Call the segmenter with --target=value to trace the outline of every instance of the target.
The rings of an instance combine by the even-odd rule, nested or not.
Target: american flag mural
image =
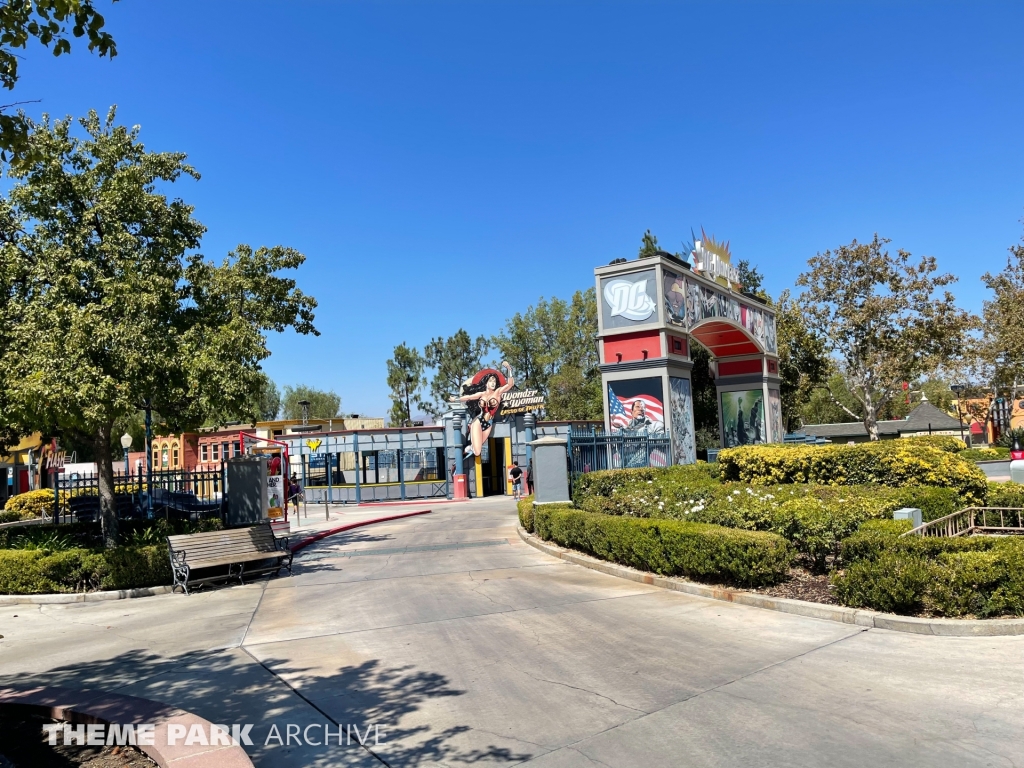
[[[665,426],[664,419],[664,409],[661,399],[649,394],[639,394],[632,396],[617,396],[611,383],[608,387],[609,403],[609,421],[612,431],[628,430],[637,429],[630,426],[633,416],[633,403],[639,400],[643,402],[645,409],[644,415],[653,423],[647,427],[647,432],[651,434],[663,434]]]

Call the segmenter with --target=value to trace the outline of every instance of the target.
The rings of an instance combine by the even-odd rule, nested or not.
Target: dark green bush
[[[906,507],[918,508],[922,510],[922,518],[924,522],[929,522],[953,513],[969,505],[960,502],[957,492],[951,488],[924,486],[910,486],[905,488],[893,489],[884,489],[892,500],[898,505],[895,509]]]
[[[29,594],[90,591],[100,589],[127,589],[168,584],[172,582],[166,546],[154,547],[122,547],[98,552],[82,549],[69,549],[55,552],[43,549],[0,549],[0,594]]]
[[[534,525],[534,517],[533,508],[534,496],[530,495],[518,501],[517,506],[519,521],[520,525],[528,532],[533,533]]]
[[[787,574],[792,558],[792,551],[784,539],[774,534],[725,528],[719,526],[670,520],[657,520],[599,514],[576,509],[563,509],[542,506],[535,508],[535,523],[538,535],[562,546],[579,550],[610,561],[665,575],[682,576],[697,580],[753,586],[777,583]]]
[[[1010,459],[1010,449],[1002,447],[984,447],[969,449],[959,452],[959,456],[976,462],[983,461],[1006,460]]]
[[[852,607],[869,608],[889,613],[904,614],[916,614],[922,610],[927,586],[934,578],[935,569],[926,559],[903,552],[884,552],[876,559],[857,561],[844,571],[833,576],[834,593],[842,604]]]

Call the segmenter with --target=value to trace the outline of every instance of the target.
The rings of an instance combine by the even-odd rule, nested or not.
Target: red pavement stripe
[[[361,521],[351,523],[323,531],[303,539],[290,547],[290,550],[294,553],[326,537],[342,532],[367,525],[431,513],[430,509],[404,513]]]

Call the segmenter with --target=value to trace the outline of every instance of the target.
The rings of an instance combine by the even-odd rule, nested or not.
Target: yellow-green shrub
[[[532,533],[534,529],[534,517],[533,508],[534,496],[530,495],[523,498],[517,502],[517,508],[520,525],[528,532]]]
[[[925,445],[937,448],[946,452],[957,453],[966,450],[967,446],[965,442],[957,437],[945,435],[921,435],[907,438],[900,438],[903,440],[911,440],[914,444]],[[897,441],[886,441],[884,442],[891,443]]]
[[[41,517],[45,515],[52,516],[54,507],[54,491],[50,489],[39,489],[30,491],[13,496],[8,499],[4,507],[4,512],[12,512],[20,514],[23,519],[31,519]]]
[[[773,485],[789,483],[817,483],[827,485],[885,485],[895,487],[920,486],[935,486],[953,488],[965,503],[983,504],[987,490],[987,478],[977,465],[954,454],[925,444],[915,438],[851,445],[801,446],[786,447],[769,445],[739,447],[722,450],[719,456],[723,478],[759,485]]]
[[[120,547],[99,552],[82,549],[55,551],[44,549],[0,549],[0,594],[26,594],[80,592],[101,589],[128,589],[168,584],[172,581],[166,545],[146,547]]]

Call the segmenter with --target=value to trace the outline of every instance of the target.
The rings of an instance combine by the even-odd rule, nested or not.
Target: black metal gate
[[[671,439],[667,436],[659,436],[599,433],[595,428],[586,429],[570,429],[568,437],[568,454],[570,479],[592,471],[642,467],[668,467],[672,462]]]

